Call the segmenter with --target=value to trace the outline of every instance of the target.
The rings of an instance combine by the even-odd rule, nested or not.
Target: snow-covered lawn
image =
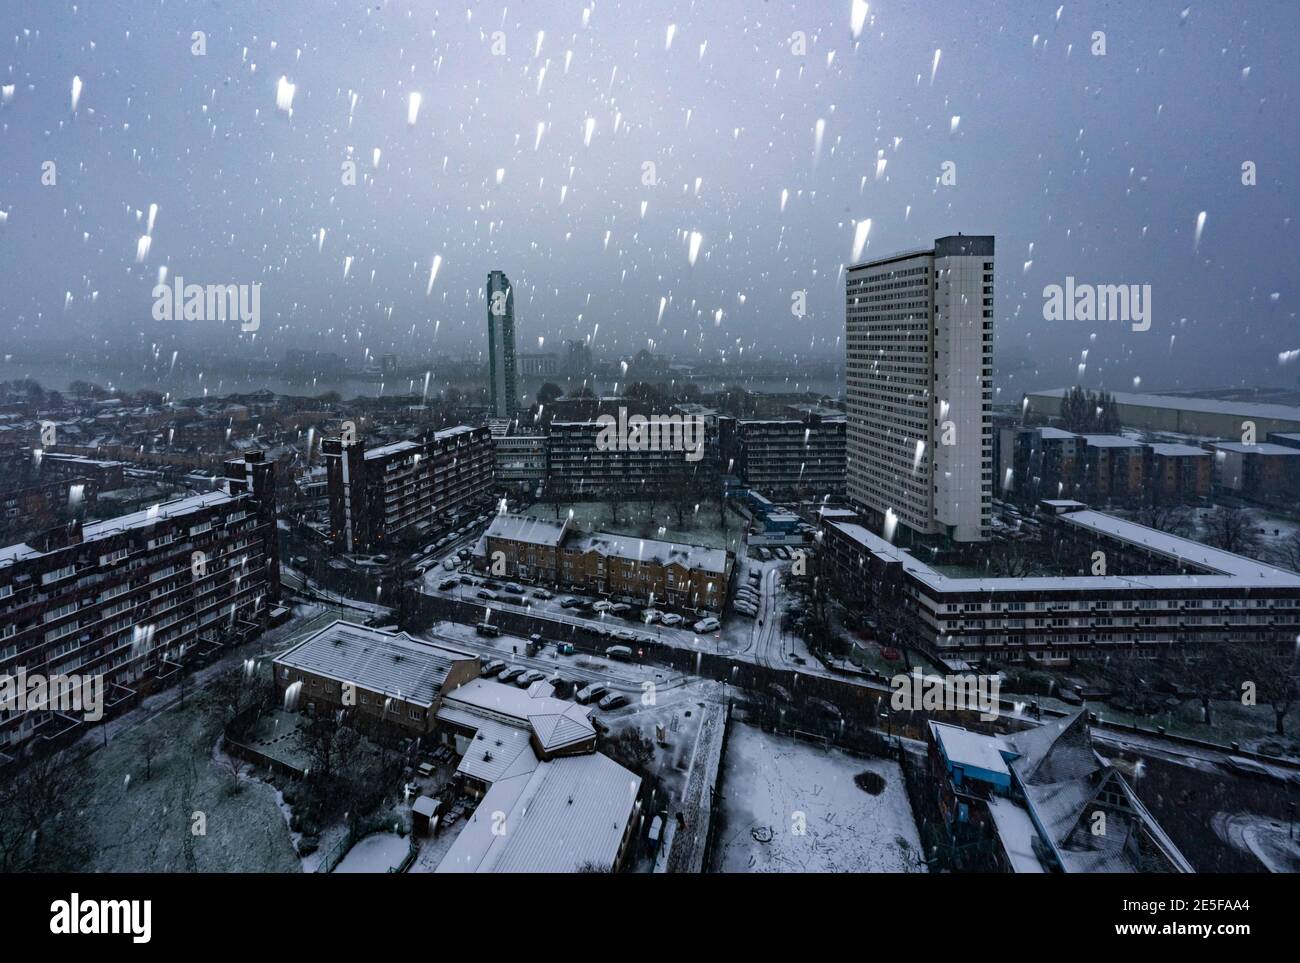
[[[722,821],[712,867],[719,872],[917,872],[921,845],[899,767],[894,761],[860,758],[733,722],[723,762],[722,791]],[[855,785],[854,777],[868,770],[885,779],[881,794],[873,795]]]
[[[393,833],[375,833],[365,837],[354,844],[334,870],[335,873],[385,873],[391,868],[396,868],[408,854],[408,839]]]

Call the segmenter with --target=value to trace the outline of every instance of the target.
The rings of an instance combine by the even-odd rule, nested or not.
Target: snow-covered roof
[[[1294,448],[1287,446],[1264,442],[1250,445],[1238,442],[1212,442],[1212,447],[1217,450],[1249,455],[1292,456],[1300,456],[1300,448]]]
[[[162,503],[143,510],[84,525],[82,531],[82,543],[89,543],[127,530],[151,525],[161,520],[177,518],[203,509],[232,502],[235,498],[219,490],[186,496]],[[29,560],[45,553],[24,543],[20,543],[0,548],[0,564]]]
[[[1246,418],[1271,419],[1300,422],[1300,407],[1274,404],[1251,403],[1192,397],[1171,396],[1154,394],[1114,392],[1110,395],[1116,404],[1237,416]],[[1060,388],[1028,392],[1030,397],[1063,398],[1069,389]]]
[[[1009,784],[1011,774],[1003,753],[1013,754],[1013,750],[999,737],[986,735],[959,727],[931,721],[929,726],[948,763],[966,768],[975,768],[1004,777]]]
[[[541,545],[557,546],[561,543],[568,528],[568,520],[558,523],[532,516],[509,513],[501,513],[494,516],[488,528],[484,534],[485,538],[495,538]]]
[[[1211,453],[1205,449],[1191,445],[1175,443],[1152,443],[1150,446],[1155,455],[1166,457],[1200,456],[1209,457]]]
[[[439,865],[437,872],[507,872],[568,873],[590,865],[606,872],[612,868],[635,808],[641,779],[608,757],[595,753],[540,762],[533,771],[505,777],[493,783]]]
[[[365,460],[371,460],[420,449],[421,447],[418,443],[408,440],[388,444],[367,450],[364,456]]]
[[[1034,849],[1034,841],[1038,839],[1039,835],[1028,812],[1020,805],[1005,797],[991,796],[988,800],[989,810],[1013,871],[1017,873],[1043,873],[1047,871]]]
[[[592,533],[575,540],[571,546],[585,552],[593,551],[609,556],[655,562],[664,566],[675,564],[691,570],[721,575],[727,571],[727,552],[723,549],[716,549],[685,543],[673,543],[651,539],[603,533]]]
[[[1059,514],[1058,520],[1158,553],[1187,567],[1201,569],[1200,573],[1167,575],[1056,576],[1008,578],[990,577],[949,577],[860,525],[828,519],[825,523],[845,533],[875,555],[902,564],[905,573],[940,593],[1042,592],[1122,590],[1183,589],[1193,586],[1200,589],[1281,588],[1300,588],[1300,574],[1289,571],[1092,510],[1079,510]]]
[[[402,633],[394,633],[338,620],[314,633],[275,659],[275,663],[341,682],[349,682],[360,688],[428,707],[434,704],[451,668],[458,662],[475,659],[471,654],[443,648]]]
[[[525,690],[490,679],[476,678],[448,693],[438,713],[438,718],[474,728],[483,720],[495,721],[534,734],[543,752],[547,753],[594,739],[595,729],[589,718],[592,708],[552,697],[553,687],[544,685]]]
[[[1123,448],[1142,448],[1142,443],[1123,436],[1108,434],[1088,434],[1082,436],[1090,447]]]

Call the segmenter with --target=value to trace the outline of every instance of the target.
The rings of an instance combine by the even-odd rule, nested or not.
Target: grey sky
[[[487,342],[482,287],[489,269],[502,268],[515,284],[520,350],[562,349],[562,339],[594,334],[598,350],[654,348],[684,356],[842,354],[843,264],[852,258],[855,220],[872,219],[865,257],[905,249],[953,231],[998,235],[997,344],[1003,391],[1074,382],[1085,349],[1084,384],[1123,388],[1295,382],[1300,362],[1279,363],[1279,353],[1300,347],[1296,310],[1297,3],[1065,3],[1027,3],[872,2],[859,39],[851,37],[851,2],[432,2],[325,0],[47,2],[2,5],[0,85],[14,87],[0,106],[0,353],[26,357],[48,342],[144,358],[150,350],[274,357],[302,345],[359,354],[482,350]],[[193,283],[261,282],[262,330],[249,336],[234,323],[153,321],[151,291],[161,266]],[[1044,322],[1042,288],[1070,275],[1085,283],[1151,283],[1154,319],[1145,333],[1115,323]],[[135,261],[151,203],[159,208],[147,258]],[[296,85],[291,116],[275,106],[280,76]],[[791,316],[791,291],[808,290],[809,316]],[[341,185],[341,164],[357,161],[358,186]],[[1256,162],[1258,186],[1241,185],[1241,164]],[[956,186],[937,183],[944,161],[956,164]],[[406,123],[411,91],[424,98],[415,124]],[[206,32],[206,56],[190,53],[194,30]],[[1105,31],[1106,56],[1090,54],[1094,30]],[[44,161],[57,164],[57,184],[41,185]],[[643,186],[643,162],[655,162],[658,185]],[[698,260],[689,264],[689,233],[701,234]],[[795,30],[807,35],[806,56],[791,51]],[[1198,250],[1193,238],[1198,211],[1208,212]],[[83,82],[77,112],[70,108],[74,74]],[[443,261],[426,296],[434,255]]]

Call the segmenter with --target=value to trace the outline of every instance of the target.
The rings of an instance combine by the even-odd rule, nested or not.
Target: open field
[[[733,722],[723,761],[722,788],[722,821],[713,858],[715,872],[902,872],[918,870],[921,844],[898,764],[891,760],[861,758]],[[855,777],[867,771],[883,779],[883,790],[876,796],[856,785]]]
[[[222,725],[205,692],[187,697],[183,705],[168,709],[125,732],[85,759],[84,778],[92,785],[83,819],[93,856],[85,869],[92,872],[299,872],[301,865],[272,787],[254,780],[239,780],[213,753]],[[146,767],[145,754],[151,750],[154,756]]]

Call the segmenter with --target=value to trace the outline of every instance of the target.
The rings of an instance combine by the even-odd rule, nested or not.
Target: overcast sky
[[[433,2],[426,0],[131,0],[4,2],[0,10],[0,353],[30,359],[37,344],[109,348],[118,355],[227,353],[270,358],[304,345],[355,354],[482,351],[486,344],[485,275],[496,267],[514,282],[519,350],[561,349],[563,339],[593,335],[597,353],[651,348],[685,357],[842,355],[844,267],[866,219],[864,258],[913,247],[955,231],[997,235],[997,352],[1006,390],[1081,382],[1123,390],[1296,382],[1300,361],[1282,360],[1299,346],[1295,228],[1299,3],[1185,3],[871,2],[855,39],[854,2]],[[154,321],[151,291],[162,267],[192,283],[261,283],[261,330],[244,334],[236,322]],[[1042,288],[1070,276],[1081,282],[1152,285],[1152,328],[1141,333],[1119,323],[1044,321]],[[280,77],[293,85],[291,111],[276,107]],[[807,290],[808,316],[791,315],[792,291]],[[1257,185],[1242,185],[1243,162],[1256,164]],[[342,184],[346,160],[356,161],[356,186]],[[939,183],[945,161],[954,164],[956,184]],[[412,92],[423,98],[414,123],[407,123]],[[1093,55],[1094,31],[1104,31],[1105,56]],[[203,31],[207,53],[194,55],[194,31]]]

